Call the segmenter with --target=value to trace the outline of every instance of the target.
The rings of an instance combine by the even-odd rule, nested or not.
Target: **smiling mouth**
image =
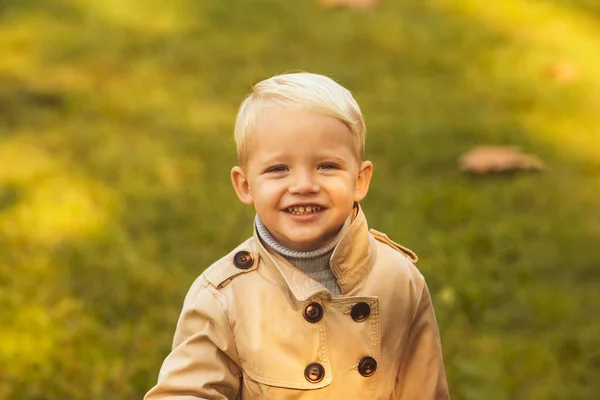
[[[295,215],[306,215],[313,214],[323,209],[323,207],[319,206],[292,206],[294,207],[289,207],[287,208],[287,212],[288,212]]]

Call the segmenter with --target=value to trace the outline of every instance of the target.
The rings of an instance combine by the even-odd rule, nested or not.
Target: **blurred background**
[[[0,0],[0,399],[139,399],[156,382],[158,370],[169,349],[183,298],[192,281],[209,265],[251,234],[253,211],[238,202],[230,185],[229,170],[236,161],[232,130],[237,108],[253,83],[278,73],[302,70],[326,74],[353,91],[368,125],[367,156],[376,165],[372,188],[363,206],[372,226],[416,251],[434,298],[452,399],[596,399],[600,390],[600,8],[598,0],[384,0],[371,10],[324,6],[316,0],[102,0]],[[478,176],[459,172],[457,160],[463,152],[478,144],[515,145],[539,156],[547,166],[543,172]]]

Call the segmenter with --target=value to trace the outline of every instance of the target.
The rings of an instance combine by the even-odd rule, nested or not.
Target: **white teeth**
[[[320,206],[293,206],[295,207],[290,207],[286,210],[289,212],[296,215],[302,214],[302,215],[306,214],[310,214],[321,210],[323,208]]]

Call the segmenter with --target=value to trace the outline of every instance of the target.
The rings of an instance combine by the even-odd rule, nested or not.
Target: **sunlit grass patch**
[[[32,58],[36,43],[36,34],[24,25],[16,24],[11,24],[0,28],[0,51],[3,56],[0,65],[0,74],[14,73],[18,71],[22,74],[26,71],[30,71],[33,69],[32,62]]]
[[[514,110],[531,135],[541,142],[545,142],[573,156],[588,159],[600,159],[600,133],[597,123],[597,111],[600,106],[600,76],[597,72],[600,61],[600,32],[596,19],[588,15],[549,1],[524,2],[513,0],[487,4],[469,1],[446,1],[449,7],[503,34],[512,40],[499,48],[489,49],[490,58],[486,65],[489,69],[487,76],[506,82],[514,92],[525,89],[535,92],[535,103],[531,102],[520,109]]]
[[[0,213],[0,229],[5,237],[16,242],[24,241],[49,245],[60,242],[66,239],[90,234],[101,229],[114,210],[111,201],[109,192],[96,182],[87,181],[74,171],[69,171],[69,167],[58,162],[51,155],[28,140],[0,141],[0,158],[2,165],[0,172],[0,186],[20,189],[20,197],[11,208]]]
[[[133,34],[158,34],[163,35],[174,34],[185,31],[199,22],[193,19],[190,10],[191,2],[179,0],[170,1],[167,8],[162,1],[154,0],[147,1],[137,0],[132,0],[125,2],[117,0],[108,0],[100,2],[90,2],[83,0],[72,0],[71,3],[75,5],[86,18],[103,20],[130,29]]]

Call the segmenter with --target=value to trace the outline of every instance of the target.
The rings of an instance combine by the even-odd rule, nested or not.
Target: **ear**
[[[237,195],[241,202],[247,205],[253,205],[253,197],[250,188],[249,183],[243,170],[240,166],[234,166],[231,171],[231,178],[234,189]]]
[[[373,164],[369,161],[363,161],[360,167],[354,197],[354,202],[359,202],[367,195],[373,171]]]

